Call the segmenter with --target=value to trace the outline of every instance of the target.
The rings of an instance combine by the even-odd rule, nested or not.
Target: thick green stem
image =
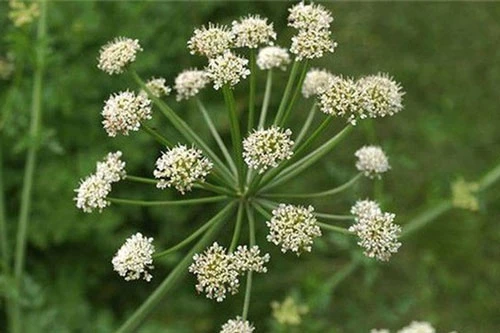
[[[43,86],[42,84],[45,66],[46,42],[46,1],[40,1],[40,16],[37,29],[37,48],[32,96],[31,121],[29,130],[30,144],[27,154],[23,183],[22,193],[16,243],[14,269],[14,289],[17,291],[18,295],[22,295],[22,284],[25,260],[26,241],[31,205],[33,182],[35,171],[35,164],[39,147],[38,143],[40,135],[42,110],[42,98]],[[22,311],[20,302],[21,296],[18,296],[13,304],[12,319],[12,329],[14,333],[22,332]]]
[[[186,272],[188,267],[192,261],[192,258],[195,253],[199,252],[211,242],[222,225],[223,222],[231,210],[234,205],[230,204],[211,219],[213,225],[193,248],[189,252],[184,258],[171,272],[149,297],[127,320],[117,331],[117,333],[122,333],[137,332],[139,328],[144,321],[154,310],[158,304],[162,301],[165,296],[184,275]]]
[[[265,125],[266,121],[267,113],[269,105],[271,95],[272,85],[272,79],[273,73],[271,68],[270,70],[268,70],[266,82],[264,97],[258,126],[259,129],[263,129]]]
[[[290,73],[287,84],[280,103],[277,114],[276,114],[274,122],[274,125],[278,125],[280,122],[286,109],[287,104],[290,97],[290,94],[292,90],[294,81],[298,71],[298,69],[300,66],[300,62],[296,61],[294,61]]]
[[[301,143],[310,127],[315,116],[317,107],[317,103],[315,101],[312,106],[307,117],[305,122],[300,131],[295,141],[295,145],[297,146]]]
[[[250,75],[249,104],[249,108],[247,128],[247,132],[250,132],[253,128],[254,124],[255,112],[255,105],[256,83],[256,76],[257,72],[256,67],[256,58],[255,49],[250,49],[250,71],[251,71]]]
[[[120,204],[132,205],[147,206],[174,206],[191,205],[195,205],[203,203],[210,203],[223,201],[229,198],[226,196],[216,196],[212,197],[202,198],[179,200],[159,201],[148,201],[128,199],[114,198],[107,198],[111,203]]]
[[[229,253],[231,253],[235,250],[238,243],[240,237],[243,218],[244,210],[244,205],[242,201],[240,201],[238,208],[237,217],[236,221],[233,235],[231,243],[229,249]]]
[[[285,112],[282,118],[280,119],[279,124],[280,126],[284,126],[290,116],[294,106],[301,91],[302,85],[306,75],[308,67],[308,60],[306,59],[303,64],[302,70],[297,84],[295,87],[295,89],[291,100],[287,107]]]
[[[348,230],[348,229],[340,227],[327,224],[321,222],[317,222],[318,226],[320,226],[320,228],[330,231],[331,231],[348,235],[352,235],[353,233]]]
[[[172,147],[173,145],[165,138],[154,129],[145,123],[142,123],[141,126],[148,134],[161,144],[166,147]]]

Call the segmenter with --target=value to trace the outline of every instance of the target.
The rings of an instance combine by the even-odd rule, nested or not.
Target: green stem
[[[498,164],[498,165],[488,172],[481,178],[479,182],[479,186],[480,190],[483,190],[489,187],[494,184],[494,183],[500,179],[500,164]]]
[[[316,222],[319,227],[320,225],[320,228],[330,231],[331,231],[348,235],[352,235],[352,232],[351,232],[345,228],[340,227],[327,224],[320,222]]]
[[[223,187],[214,185],[207,182],[202,182],[204,183],[198,183],[193,187],[202,189],[216,193],[225,195],[231,197],[237,197],[236,193]]]
[[[298,71],[299,65],[300,67],[300,62],[294,61],[290,73],[285,90],[282,97],[276,116],[275,115],[274,125],[278,125],[280,122],[287,105],[293,86],[294,81]]]
[[[155,184],[155,186],[158,182],[158,180],[149,178],[141,177],[137,176],[127,175],[125,178],[125,180],[130,181],[141,183],[150,184]]]
[[[144,321],[156,307],[162,301],[164,297],[185,274],[194,254],[200,251],[211,242],[233,206],[233,204],[230,204],[211,219],[213,225],[200,240],[189,252],[184,258],[171,272],[149,297],[128,319],[117,331],[117,333],[122,333],[137,332],[139,328]]]
[[[111,203],[120,204],[134,205],[145,206],[173,206],[190,205],[194,205],[204,203],[210,203],[223,201],[229,198],[226,196],[216,196],[212,197],[202,198],[179,200],[163,201],[148,201],[128,199],[114,198],[107,198]]]
[[[260,200],[256,201],[258,202],[252,202],[253,205],[260,214],[267,219],[269,219],[269,221],[272,217],[272,215],[263,208],[260,204]]]
[[[161,144],[167,147],[172,147],[173,145],[165,138],[161,135],[154,129],[145,123],[142,123],[141,126],[148,134]]]
[[[1,271],[7,276],[11,275],[10,274],[10,256],[8,243],[7,228],[7,223],[5,209],[4,184],[3,186],[3,143],[4,142],[0,141],[0,234],[2,257],[2,267]]]
[[[215,126],[212,120],[205,107],[199,98],[195,97],[198,106],[208,126],[211,133],[218,145],[233,173],[233,175],[237,173],[236,167],[232,158],[228,151]]]
[[[267,114],[268,109],[271,95],[272,85],[272,81],[273,74],[272,69],[269,69],[267,75],[266,84],[264,97],[258,126],[259,129],[263,129],[265,125]]]
[[[252,283],[252,271],[247,272],[247,278],[245,291],[245,295],[242,313],[243,320],[246,320],[248,316],[250,301],[251,297]],[[253,211],[247,201],[246,208],[249,226],[249,243],[250,247],[254,246],[256,242],[255,237],[255,220],[254,216]]]
[[[255,102],[256,80],[256,76],[257,72],[256,67],[256,60],[255,49],[250,49],[250,74],[249,105],[249,112],[248,117],[247,132],[249,132],[253,129],[255,114]]]
[[[302,127],[300,132],[295,141],[295,145],[298,146],[300,142],[301,143],[310,127],[314,118],[315,114],[316,114],[317,104],[318,103],[314,102],[310,110],[307,118]]]
[[[19,295],[23,295],[21,291],[25,261],[26,241],[31,205],[33,183],[37,154],[39,147],[38,143],[41,129],[42,103],[42,86],[45,64],[46,24],[46,1],[40,1],[40,16],[37,29],[37,44],[32,97],[31,120],[29,131],[30,145],[28,149],[24,175],[18,227],[17,234],[15,254],[14,275],[14,288]],[[12,316],[13,332],[17,333],[22,331],[22,312],[20,300],[23,296],[18,296],[14,302]]]
[[[306,59],[303,64],[302,70],[300,76],[299,75],[299,80],[296,86],[291,100],[287,107],[285,112],[279,123],[280,126],[284,126],[290,116],[297,99],[300,94],[301,88],[307,72],[308,66],[308,60]]]
[[[238,208],[237,217],[233,235],[231,243],[229,249],[229,253],[231,253],[235,250],[238,243],[240,237],[243,218],[244,209],[244,205],[242,201],[240,201]]]
[[[338,215],[322,213],[315,213],[315,215],[316,217],[328,220],[354,220],[354,216],[350,215]]]
[[[443,214],[449,210],[453,207],[451,201],[446,200],[429,209],[425,211],[419,215],[403,226],[403,230],[401,236],[402,237],[406,237],[410,235],[423,227],[439,216]]]

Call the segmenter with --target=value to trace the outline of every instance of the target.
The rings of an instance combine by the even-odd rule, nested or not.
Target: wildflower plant
[[[348,214],[339,215],[334,212],[318,212],[308,201],[313,198],[332,196],[348,189],[364,176],[369,179],[379,177],[390,169],[389,160],[380,147],[366,146],[358,150],[352,160],[353,177],[340,186],[311,193],[278,193],[276,188],[296,178],[329,153],[352,132],[359,120],[395,115],[402,109],[402,88],[388,74],[376,74],[357,79],[323,69],[310,68],[310,62],[334,52],[337,45],[331,34],[332,14],[321,5],[300,3],[291,7],[287,24],[296,32],[286,48],[273,45],[279,39],[271,22],[261,16],[253,15],[234,20],[231,27],[212,23],[195,30],[187,45],[190,54],[206,58],[206,68],[183,70],[175,79],[159,78],[144,80],[133,67],[143,49],[138,40],[122,37],[116,38],[101,49],[97,67],[109,75],[124,74],[137,85],[129,90],[111,94],[102,111],[104,129],[110,137],[132,135],[134,131],[143,130],[159,143],[158,158],[148,177],[128,175],[125,171],[125,163],[120,152],[112,153],[97,165],[97,172],[81,180],[75,200],[78,208],[87,213],[98,212],[118,204],[179,206],[213,204],[222,205],[219,212],[178,244],[167,248],[138,232],[129,238],[112,259],[114,270],[128,281],[158,279],[153,272],[157,260],[198,241],[149,298],[121,328],[122,332],[134,331],[184,272],[190,271],[198,281],[193,289],[218,303],[238,292],[243,281],[245,295],[242,311],[222,326],[221,332],[254,332],[253,324],[248,319],[253,279],[273,268],[273,259],[258,246],[266,241],[272,243],[286,255],[291,252],[297,256],[314,251],[316,239],[329,232],[337,232],[349,237],[356,237],[367,257],[386,261],[402,246],[398,239],[402,230],[395,222],[395,214],[383,212],[378,203],[369,200],[357,201]],[[194,99],[217,145],[216,151],[169,106],[170,80],[178,102]],[[122,180],[142,183],[154,189],[179,193],[182,199],[165,201],[149,201],[111,197],[112,184]],[[198,95],[210,86],[220,91],[225,101],[230,127],[231,141],[224,140]],[[288,69],[288,79],[275,113],[269,112],[274,72]],[[149,123],[151,118],[163,115],[183,137],[182,142],[172,142]],[[301,95],[311,103],[311,108],[301,128],[295,130],[289,120]],[[240,90],[240,82],[249,78],[248,105],[236,107],[234,92]],[[256,76],[267,75],[263,101],[256,100]],[[225,244],[215,236],[222,228],[233,235],[229,244]],[[329,126],[334,118],[346,125],[339,133],[332,133]],[[351,227],[337,226],[330,222],[341,219],[352,221]],[[317,129],[311,129],[314,117],[323,117]],[[323,135],[330,136],[324,143],[318,142]],[[301,200],[300,204],[290,204],[292,200]],[[241,239],[246,230],[248,241]]]

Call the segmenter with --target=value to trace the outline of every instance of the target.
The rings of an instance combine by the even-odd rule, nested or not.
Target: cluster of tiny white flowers
[[[148,282],[153,278],[149,271],[153,269],[153,255],[155,251],[154,245],[152,244],[153,238],[144,237],[141,233],[136,233],[126,240],[126,241],[120,248],[112,259],[112,263],[115,271],[127,281],[136,280],[140,279],[141,277]]]
[[[434,333],[436,332],[434,328],[430,323],[426,322],[413,321],[411,324],[407,326],[398,331],[398,333]]]
[[[162,153],[162,156],[157,159],[154,174],[155,178],[160,179],[156,186],[161,189],[173,186],[184,195],[186,191],[190,191],[195,182],[204,182],[205,178],[209,173],[213,166],[212,162],[202,155],[202,151],[198,149],[192,148],[179,144],[179,145]]]
[[[206,71],[194,69],[189,69],[181,72],[175,79],[175,83],[174,88],[177,92],[176,99],[178,101],[192,97],[198,94],[210,81],[210,80]]]
[[[272,45],[274,40],[276,39],[276,34],[273,28],[273,23],[267,23],[267,18],[262,18],[258,15],[251,15],[242,18],[238,21],[232,21],[232,32],[235,38],[234,42],[236,47],[241,47],[256,48],[262,45]]]
[[[170,87],[166,85],[166,79],[164,78],[151,78],[146,84],[147,87],[153,96],[159,98],[163,96],[167,96],[171,93],[171,89]],[[141,89],[140,94],[147,98],[147,92]]]
[[[316,30],[329,29],[333,18],[330,12],[320,5],[311,4],[307,5],[302,2],[290,8],[289,9],[288,24],[289,26],[299,30],[304,30],[309,29]]]
[[[254,332],[254,327],[248,321],[244,320],[240,317],[236,317],[236,319],[231,319],[226,322],[222,327],[220,331],[220,333],[250,333]]]
[[[262,70],[269,70],[274,68],[278,68],[285,71],[287,65],[291,62],[289,53],[288,53],[287,49],[276,46],[268,46],[270,47],[265,47],[259,50],[259,52],[256,61],[257,66]]]
[[[206,69],[208,76],[213,83],[215,89],[217,90],[225,85],[233,86],[240,82],[241,79],[245,79],[250,74],[250,70],[247,68],[248,60],[242,57],[236,55],[230,51],[227,51],[222,54],[214,58],[209,59],[209,63]]]
[[[372,329],[371,328],[370,333],[389,333],[391,332],[387,329]]]
[[[395,214],[382,212],[377,203],[368,200],[358,201],[351,209],[351,213],[355,214],[355,222],[348,230],[356,234],[359,238],[358,245],[364,248],[364,254],[371,258],[375,258],[382,261],[388,261],[393,253],[396,253],[401,245],[398,239],[401,233],[401,227],[394,223]]]
[[[260,257],[260,248],[256,245],[249,248],[245,245],[243,246],[238,246],[235,252],[233,253],[234,257],[234,261],[239,270],[243,272],[248,271],[252,271],[260,273],[266,273],[268,269],[264,266],[270,259],[270,255],[266,254]]]
[[[118,37],[105,45],[101,48],[98,63],[98,68],[111,75],[123,73],[126,66],[135,61],[137,52],[143,51],[137,39],[133,39],[122,37]]]
[[[319,106],[321,111],[329,115],[342,117],[347,116],[349,122],[354,125],[356,124],[356,118],[359,117],[362,119],[367,117],[366,116],[363,111],[361,93],[355,81],[352,78],[335,76],[330,79],[327,87],[319,94],[318,99]]]
[[[366,176],[371,178],[378,177],[380,178],[381,174],[386,172],[390,169],[390,165],[387,156],[381,148],[377,146],[364,146],[356,151],[355,155],[358,159],[356,163],[356,168],[360,171]]]
[[[96,172],[81,180],[79,186],[75,191],[77,194],[74,199],[76,202],[76,207],[87,213],[91,213],[95,208],[100,212],[111,203],[106,199],[112,189],[111,183],[117,182],[126,177],[125,166],[125,162],[121,160],[122,153],[118,150],[117,152],[108,154],[103,160],[97,163],[96,168]]]
[[[243,156],[246,164],[251,168],[256,170],[260,173],[264,172],[269,168],[274,168],[282,161],[290,158],[293,154],[292,148],[294,143],[290,138],[292,133],[290,129],[283,129],[274,126],[268,129],[256,130],[246,138],[243,140]]]
[[[331,81],[335,80],[335,76],[330,72],[324,69],[319,69],[313,68],[308,71],[305,77],[302,87],[302,95],[306,98],[317,95],[325,91],[329,86]]]
[[[152,113],[151,101],[147,97],[142,94],[137,95],[133,92],[127,90],[111,95],[110,97],[105,103],[102,113],[104,119],[102,122],[104,128],[110,137],[114,137],[119,133],[124,135],[128,135],[130,131],[139,131],[141,121],[151,119]]]
[[[191,54],[196,55],[194,54],[205,56],[209,58],[212,58],[223,53],[234,45],[234,35],[230,29],[227,26],[209,23],[208,28],[204,26],[199,29],[195,29],[193,36],[190,39],[187,44]]]
[[[277,208],[272,211],[273,218],[265,223],[270,228],[267,240],[281,247],[281,251],[285,253],[288,251],[296,252],[298,256],[305,251],[310,252],[312,243],[314,238],[321,236],[321,231],[313,213],[315,209],[311,206],[307,207],[281,204]]]
[[[370,117],[373,118],[391,116],[399,112],[403,109],[402,100],[404,93],[400,84],[395,81],[387,74],[380,73],[376,75],[372,75],[361,78],[358,81],[359,88],[363,93],[363,107]]]

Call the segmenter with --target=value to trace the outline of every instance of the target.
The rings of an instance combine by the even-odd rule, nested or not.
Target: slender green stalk
[[[500,179],[500,164],[498,164],[498,165],[488,172],[480,179],[479,184],[480,190],[484,190],[492,185]]]
[[[125,180],[135,182],[149,184],[157,184],[159,180],[148,178],[136,176],[128,175],[125,178]]]
[[[280,120],[278,125],[283,126],[287,121],[290,116],[297,99],[300,94],[303,82],[305,78],[307,72],[308,66],[308,60],[306,59],[303,64],[302,70],[297,84],[295,87],[295,89],[291,100],[287,107],[285,112],[282,118]]]
[[[195,188],[199,188],[202,189],[216,193],[225,195],[231,197],[237,197],[236,193],[223,187],[214,185],[207,182],[202,182],[204,183],[199,183],[194,185]]]
[[[128,72],[140,87],[145,91],[146,91],[150,99],[152,99],[155,104],[164,115],[183,136],[189,141],[193,142],[211,158],[220,173],[225,176],[222,178],[234,179],[234,177],[230,171],[222,162],[218,157],[208,146],[189,126],[184,120],[180,117],[164,102],[159,98],[153,95],[150,90],[134,69],[130,68]]]
[[[406,237],[410,235],[423,227],[439,216],[443,214],[449,210],[453,207],[451,201],[446,200],[427,210],[422,213],[403,226],[403,229],[401,237]]]
[[[242,312],[242,316],[243,320],[247,320],[249,308],[250,303],[252,286],[252,271],[248,271],[247,276],[244,303]],[[255,235],[255,220],[253,211],[247,201],[246,208],[249,226],[249,243],[250,247],[254,246],[256,242]]]
[[[305,142],[296,149],[294,153],[294,159],[298,158],[301,154],[311,147],[311,146],[316,140],[326,129],[331,122],[332,122],[333,118],[332,116],[328,116],[308,138]]]
[[[348,235],[352,235],[352,232],[345,228],[331,225],[320,222],[316,222],[320,228],[330,231],[331,231]]]
[[[307,117],[305,122],[301,129],[297,138],[295,141],[295,146],[297,146],[301,143],[310,127],[315,116],[317,107],[317,103],[315,101],[312,106]]]
[[[322,213],[315,213],[315,215],[316,217],[328,220],[354,220],[354,216],[350,215],[338,215]]]
[[[241,190],[243,190],[244,180],[244,173],[242,151],[242,139],[240,129],[240,125],[238,119],[233,92],[229,86],[225,85],[222,89],[224,97],[228,110],[231,126],[231,134],[233,146],[234,154],[236,160],[238,172],[238,182]]]
[[[322,197],[336,194],[341,192],[349,188],[357,182],[361,177],[363,173],[358,173],[357,175],[342,185],[332,189],[324,191],[319,192],[307,193],[300,193],[296,194],[292,193],[278,193],[262,194],[262,197],[275,198],[309,198]]]
[[[175,206],[190,205],[194,205],[204,203],[210,203],[223,201],[229,198],[226,196],[215,196],[213,197],[200,198],[192,199],[179,200],[159,201],[148,201],[128,199],[116,198],[107,198],[111,203],[120,204],[132,205],[147,206]]]
[[[194,254],[200,251],[211,242],[222,225],[234,205],[230,204],[211,219],[213,225],[190,251],[148,298],[128,319],[117,331],[117,333],[122,333],[137,332],[140,326],[162,300],[164,297],[185,274]]]
[[[267,113],[269,105],[271,95],[273,76],[273,72],[271,68],[267,73],[267,77],[266,82],[264,97],[261,112],[258,127],[259,129],[263,129],[265,125],[266,121]]]
[[[255,200],[252,204],[256,209],[263,217],[267,219],[271,219],[272,217],[272,215],[268,212],[261,206],[259,201],[255,202]]]
[[[37,154],[39,147],[38,143],[40,134],[42,110],[42,84],[45,66],[46,44],[46,36],[47,32],[46,25],[46,9],[47,5],[46,1],[40,1],[40,15],[37,30],[37,44],[32,95],[31,120],[29,131],[29,135],[31,143],[28,149],[27,153],[24,177],[16,242],[14,270],[14,289],[21,295],[23,275],[25,261],[26,241],[31,205],[33,183]],[[22,332],[22,311],[20,301],[21,297],[17,297],[13,305],[12,318],[12,328],[14,333]]]
[[[256,67],[256,58],[255,49],[250,49],[250,78],[249,101],[249,108],[247,128],[247,132],[250,132],[253,128],[254,124],[255,112],[256,76],[257,72]]]
[[[167,147],[172,147],[173,145],[164,137],[151,127],[145,123],[141,123],[141,128],[145,130],[148,134],[161,144]]]
[[[3,143],[4,142],[0,141],[0,236],[2,256],[2,267],[1,271],[6,276],[10,276],[10,255],[8,242],[7,229],[7,220],[5,210],[5,199],[4,195],[3,174]]]
[[[282,99],[279,106],[278,111],[275,117],[274,124],[274,125],[278,125],[280,122],[286,109],[287,104],[290,97],[290,94],[292,90],[296,75],[300,66],[300,62],[296,61],[294,61],[290,73],[285,90],[283,94]]]
[[[211,133],[218,145],[233,173],[235,176],[237,172],[236,167],[232,158],[228,151],[226,146],[220,136],[211,118],[204,105],[198,97],[195,97],[198,106],[208,126]]]
[[[235,249],[238,243],[240,237],[243,218],[244,210],[244,205],[242,201],[240,201],[238,208],[237,217],[233,235],[231,243],[229,248],[229,252],[232,253]]]

